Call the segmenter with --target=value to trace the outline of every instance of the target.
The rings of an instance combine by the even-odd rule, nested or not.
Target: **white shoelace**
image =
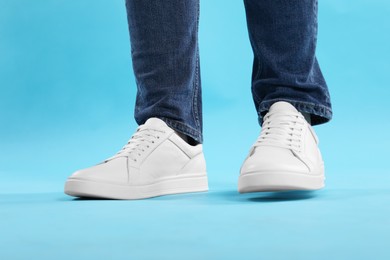
[[[256,142],[254,146],[256,147],[261,146],[274,146],[291,149],[299,152],[301,149],[301,139],[303,128],[305,124],[305,120],[302,115],[294,112],[276,113],[269,112],[265,117],[259,137]]]
[[[136,162],[143,152],[152,147],[156,141],[156,140],[160,138],[161,134],[166,133],[161,130],[155,129],[142,125],[137,128],[136,131],[124,147],[113,156],[105,160],[106,162],[115,158],[120,157],[126,157]]]

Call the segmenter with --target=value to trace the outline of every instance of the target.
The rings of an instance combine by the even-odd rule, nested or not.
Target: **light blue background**
[[[341,259],[389,259],[390,223],[389,113],[390,31],[390,2],[383,0],[324,0],[319,3],[319,31],[317,55],[331,92],[335,118],[328,124],[316,127],[326,165],[327,189],[313,194],[260,194],[238,195],[236,185],[239,168],[259,130],[250,91],[250,81],[252,58],[242,1],[201,0],[200,39],[201,69],[204,104],[204,147],[209,170],[210,193],[175,195],[140,201],[74,200],[61,192],[67,176],[77,169],[90,166],[109,156],[122,147],[136,127],[133,117],[135,82],[131,66],[130,47],[124,2],[103,0],[57,1],[0,0],[0,259],[104,259],[108,258],[147,259],[219,259],[326,259],[330,258]]]

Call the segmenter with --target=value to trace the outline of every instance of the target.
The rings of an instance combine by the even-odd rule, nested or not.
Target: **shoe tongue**
[[[145,123],[144,125],[155,128],[161,128],[168,127],[166,123],[162,120],[158,118],[149,118]]]
[[[275,103],[270,107],[269,112],[280,111],[292,111],[297,112],[297,110],[294,106],[287,102],[283,101],[280,101]]]

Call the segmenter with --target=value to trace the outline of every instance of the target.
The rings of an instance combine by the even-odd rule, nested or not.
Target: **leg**
[[[202,114],[201,87],[199,61],[198,38],[199,8],[199,0],[157,0],[153,1],[137,0],[126,0],[126,4],[131,42],[131,50],[133,66],[137,85],[137,95],[135,109],[135,118],[138,124],[143,124],[148,118],[155,117],[162,119],[173,129],[193,138],[198,142],[202,142]]]
[[[244,0],[250,39],[254,54],[252,78],[252,93],[262,130],[257,140],[252,147],[241,168],[238,186],[239,192],[302,190],[316,190],[324,187],[324,165],[321,154],[318,148],[318,140],[310,123],[314,125],[330,121],[332,114],[329,93],[315,56],[317,28],[317,0]]]
[[[139,126],[127,143],[114,155],[100,163],[91,167],[77,171],[70,176],[65,184],[65,193],[72,196],[81,197],[93,197],[117,199],[139,199],[171,194],[207,191],[208,187],[205,159],[203,153],[202,140],[201,93],[197,31],[198,33],[199,4],[198,0],[126,0],[131,41],[131,51],[134,71],[138,88],[135,111],[135,118]],[[182,135],[188,135],[198,143],[186,142]]]
[[[311,120],[313,125],[329,121],[332,115],[330,98],[327,86],[319,67],[315,54],[317,34],[317,0],[244,0],[250,40],[254,54],[252,78],[252,92],[254,101],[259,117],[260,124],[263,122],[263,117],[274,102],[283,100],[293,104],[299,111],[311,114]]]

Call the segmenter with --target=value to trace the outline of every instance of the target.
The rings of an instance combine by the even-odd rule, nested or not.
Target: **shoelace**
[[[105,160],[106,162],[115,158],[120,157],[126,157],[136,162],[139,156],[141,156],[144,151],[150,148],[155,143],[157,139],[159,139],[161,134],[166,133],[161,130],[155,129],[142,125],[137,128],[136,131],[129,140],[125,146],[113,156]]]
[[[305,124],[304,117],[300,114],[292,112],[280,113],[275,113],[269,112],[265,117],[259,137],[256,142],[254,146],[276,146],[291,149],[296,151],[300,151],[301,147],[301,139],[303,128]]]

